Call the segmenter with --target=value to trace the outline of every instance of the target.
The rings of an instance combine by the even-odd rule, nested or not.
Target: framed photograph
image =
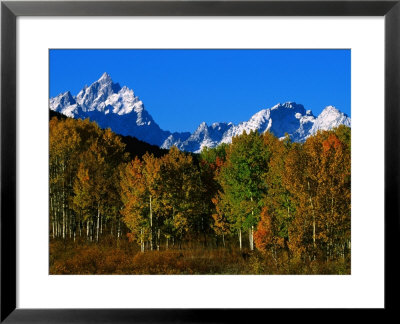
[[[399,2],[393,1],[127,1],[121,2],[2,1],[1,9],[1,322],[231,322],[274,309],[394,309],[392,295],[398,283],[391,255],[399,235],[398,180],[399,146]]]

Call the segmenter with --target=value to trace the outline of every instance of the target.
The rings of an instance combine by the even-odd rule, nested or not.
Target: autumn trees
[[[119,183],[117,171],[118,167],[127,157],[124,151],[124,146],[116,135],[109,130],[102,130],[94,123],[87,121],[69,119],[61,120],[54,118],[50,121],[49,191],[51,226],[52,236],[64,238],[68,235],[75,238],[77,234],[82,236],[82,229],[86,226],[86,235],[89,240],[99,240],[99,236],[108,222],[110,226],[115,226],[115,221],[119,216]]]
[[[162,156],[156,157],[149,153],[132,158],[128,157],[120,137],[108,130],[102,130],[96,124],[89,121],[53,118],[50,123],[49,190],[50,237],[57,239],[74,239],[78,236],[94,243],[100,242],[105,233],[116,240],[127,237],[120,232],[125,229],[130,240],[137,243],[142,252],[146,251],[195,246],[210,247],[230,247],[253,250],[255,246],[266,257],[305,260],[332,260],[345,257],[350,254],[351,168],[350,162],[351,146],[350,128],[342,126],[330,131],[319,132],[302,143],[292,143],[289,136],[279,139],[269,132],[262,134],[254,131],[234,137],[231,144],[223,144],[215,148],[204,148],[200,154],[184,153],[173,147]]]
[[[264,145],[269,146],[270,156],[268,171],[265,176],[265,180],[268,184],[268,189],[263,198],[262,205],[263,205],[258,226],[255,235],[255,241],[257,248],[263,251],[270,251],[274,257],[282,250],[288,251],[289,233],[289,228],[293,218],[295,209],[291,193],[285,185],[283,179],[286,174],[285,163],[287,159],[287,155],[293,145],[287,135],[282,141],[278,139],[270,133],[266,132],[263,137]]]
[[[222,188],[215,200],[217,204],[218,211],[217,215],[221,216],[222,211],[226,214],[232,229],[236,232],[238,236],[240,249],[242,249],[242,237],[243,231],[249,232],[249,245],[251,250],[253,250],[253,237],[254,229],[257,225],[261,209],[261,201],[267,190],[267,185],[265,178],[268,169],[269,151],[267,146],[263,145],[262,137],[255,130],[248,133],[244,133],[240,136],[233,138],[232,142],[227,151],[226,160],[218,172],[217,179]]]
[[[145,154],[142,161],[137,158],[123,167],[120,174],[121,180],[121,196],[123,207],[121,210],[124,220],[131,232],[131,239],[135,238],[138,243],[140,243],[142,253],[145,249],[145,242],[148,242],[151,250],[153,250],[155,240],[158,250],[160,245],[160,232],[162,225],[162,220],[161,213],[159,213],[161,200],[161,193],[160,186],[161,182],[160,173],[160,161],[151,155]],[[154,235],[155,231],[157,234],[156,238]]]
[[[341,126],[334,130],[319,132],[314,136],[309,137],[304,144],[290,142],[290,140],[277,141],[270,138],[274,144],[270,143],[270,146],[275,145],[269,166],[269,171],[266,178],[269,188],[264,200],[265,204],[256,236],[256,245],[262,250],[267,250],[273,253],[283,250],[289,253],[289,257],[296,257],[305,260],[344,258],[350,251],[351,174],[350,155],[350,128]],[[271,136],[267,135],[264,139]]]
[[[51,225],[52,236],[65,238],[73,233],[71,220],[76,217],[72,208],[73,184],[78,168],[80,152],[86,150],[88,143],[82,140],[81,132],[83,122],[76,123],[74,120],[68,119],[61,123],[55,118],[50,121],[49,152],[49,198]],[[96,131],[96,125],[87,125],[87,133]]]
[[[286,186],[291,193],[296,207],[296,215],[290,230],[293,239],[290,244],[294,253],[314,259],[319,255],[328,259],[340,256],[344,257],[350,248],[350,223],[351,201],[350,130],[340,126],[337,131],[321,132],[307,139],[303,146],[295,145],[289,153],[286,162],[285,182]]]
[[[199,220],[202,216],[201,185],[199,171],[190,155],[184,153],[174,147],[160,160],[151,155],[146,154],[141,162],[138,158],[128,164],[121,174],[121,195],[124,206],[121,212],[128,227],[141,243],[142,251],[146,250],[143,243],[148,242],[152,251],[154,239],[159,250],[162,237],[166,247],[167,250],[171,240],[181,245],[183,240],[189,231],[193,233],[198,231]]]

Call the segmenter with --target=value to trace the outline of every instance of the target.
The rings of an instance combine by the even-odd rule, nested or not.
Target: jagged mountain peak
[[[351,119],[346,114],[342,112],[334,106],[328,106],[324,108],[324,109],[317,118],[316,118],[311,130],[311,134],[315,134],[319,130],[328,130],[339,126],[340,125],[351,126]]]
[[[196,133],[199,132],[208,130],[208,126],[206,122],[202,122],[195,131]]]
[[[330,105],[324,108],[320,115],[325,115],[332,114],[341,115],[341,114],[347,117],[349,117],[344,113],[343,113],[338,109],[334,106]]]
[[[67,91],[63,93],[62,93],[55,97],[50,99],[50,107],[52,110],[59,111],[63,111],[63,114],[69,117],[74,117],[75,114],[77,110],[77,106],[75,98],[74,98],[70,92],[71,91]]]
[[[95,82],[91,85],[100,84],[101,89],[102,88],[106,88],[107,90],[111,90],[112,92],[117,93],[122,89],[119,83],[114,83],[110,75],[106,72],[104,72],[100,78]]]
[[[297,104],[296,102],[292,101],[286,101],[288,102],[280,103],[276,104],[276,105],[269,109],[272,109],[270,110],[283,109],[297,109],[304,110],[304,106],[301,104]]]
[[[99,77],[98,82],[103,83],[107,83],[112,82],[111,76],[106,72],[104,72],[100,78]]]
[[[70,100],[74,98],[73,97],[70,91],[67,91],[63,93],[62,96]]]
[[[113,83],[111,78],[109,74],[105,73],[99,79],[88,86],[83,87],[83,89],[78,93],[76,97],[76,101],[82,109],[82,110],[87,112],[92,111],[104,111],[106,107],[103,103],[112,95],[119,92],[122,89],[118,83]]]
[[[220,130],[231,126],[234,124],[231,122],[228,123],[224,122],[214,122],[210,127],[214,130]]]
[[[65,91],[67,92],[63,92],[56,96],[57,97],[55,97],[51,99],[60,98],[58,99],[64,98],[64,100],[74,100],[74,99],[70,91]]]

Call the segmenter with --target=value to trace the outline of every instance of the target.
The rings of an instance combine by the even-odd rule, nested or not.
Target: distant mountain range
[[[257,130],[261,133],[269,130],[280,139],[288,133],[294,141],[302,142],[319,130],[329,130],[342,124],[350,127],[352,119],[333,106],[327,106],[318,117],[314,116],[310,110],[306,110],[303,105],[292,102],[278,104],[271,108],[261,110],[255,114],[247,121],[242,122],[236,125],[230,122],[216,122],[209,126],[204,121],[193,133],[185,132],[177,132],[173,133],[161,129],[149,113],[145,110],[143,102],[137,97],[131,89],[113,82],[109,74],[104,73],[101,78],[89,86],[85,86],[75,97],[68,91],[50,99],[50,109],[72,118],[87,118],[98,123],[101,128],[109,128],[116,133],[127,136],[133,136],[148,143],[167,149],[174,145],[184,151],[199,152],[205,147],[214,147],[222,143],[230,143],[233,137],[240,134],[244,131]]]

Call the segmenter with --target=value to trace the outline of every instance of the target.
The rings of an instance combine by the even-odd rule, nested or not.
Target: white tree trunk
[[[90,222],[90,241],[93,242],[94,230],[94,224],[92,219]]]
[[[71,240],[72,234],[72,218],[69,214],[68,220],[69,218],[69,224],[68,228],[69,232],[69,237]]]
[[[158,229],[157,245],[157,251],[161,250],[160,249],[160,229]]]
[[[118,231],[117,238],[119,239],[121,235],[120,220],[119,218],[118,221]]]
[[[66,223],[65,206],[65,184],[63,180],[62,198],[62,203],[63,221],[63,239],[65,239],[66,233]],[[62,168],[64,174],[65,169],[64,162]]]
[[[153,248],[153,235],[152,218],[152,197],[150,194],[150,249],[152,252]]]
[[[96,242],[98,242],[99,238],[99,233],[100,217],[100,212],[98,207],[97,219],[96,234]]]
[[[249,230],[249,240],[250,250],[252,251],[254,250],[253,237],[253,226],[251,226],[251,228]],[[252,218],[254,222],[254,209],[252,209]],[[251,202],[253,202],[253,198],[251,195]]]
[[[65,225],[66,221],[65,208],[64,199],[63,201],[63,205],[62,209],[63,213],[63,221],[62,226],[63,230],[62,231],[63,239],[65,239],[66,233],[65,234],[66,230],[66,223]]]
[[[310,184],[308,180],[308,183],[309,199],[312,209],[312,214],[313,232],[313,246],[315,250],[316,244],[316,230],[315,215],[314,206],[313,204],[311,195],[310,190]]]
[[[254,233],[253,234],[254,230],[253,226],[252,225],[249,231],[249,235],[250,249],[252,252],[254,249],[254,241],[253,237]]]
[[[51,188],[50,190],[50,211],[52,222],[52,234],[53,240],[55,237],[55,212],[52,195],[51,192]]]
[[[239,242],[240,250],[242,250],[242,236],[241,227],[239,230]]]
[[[141,252],[144,253],[144,246],[143,233],[143,229],[141,229]]]

